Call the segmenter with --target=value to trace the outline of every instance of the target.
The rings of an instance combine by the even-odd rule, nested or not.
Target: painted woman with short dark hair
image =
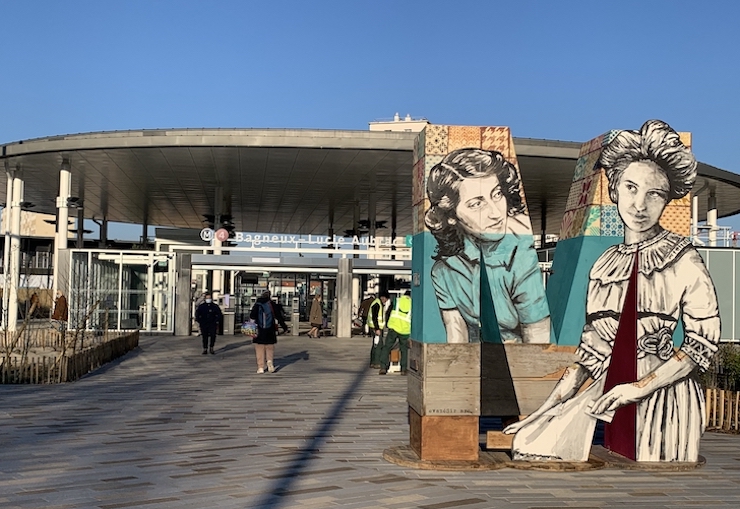
[[[527,418],[508,427],[504,432],[516,434],[512,449],[515,459],[549,459],[585,461],[588,457],[597,418],[608,422],[623,408],[635,413],[626,422],[633,429],[619,440],[634,440],[634,447],[628,444],[638,461],[697,461],[700,439],[705,427],[704,397],[696,372],[708,367],[720,337],[720,319],[714,286],[699,254],[686,238],[663,229],[658,223],[667,203],[688,194],[696,179],[696,160],[675,131],[663,121],[653,120],[645,123],[639,131],[622,131],[604,148],[597,165],[605,170],[611,200],[616,203],[625,228],[624,243],[608,248],[594,264],[590,272],[586,308],[586,321],[577,351],[578,362],[565,373],[543,405]],[[621,316],[628,313],[625,303],[630,290],[636,303],[636,321],[625,325],[636,328],[636,358],[616,363],[617,344],[629,337],[617,334]],[[672,336],[680,320],[684,331],[681,347],[675,352]],[[612,376],[622,376],[626,367],[636,371],[636,378],[611,384]],[[630,286],[633,270],[637,271],[634,284]],[[590,379],[591,385],[579,392]],[[619,371],[610,374],[610,366]]]
[[[438,247],[431,275],[449,343],[461,343],[480,340],[481,306],[481,266],[485,267],[485,272],[502,340],[545,343],[550,340],[550,319],[542,277],[533,243],[531,227],[522,199],[519,172],[499,152],[468,148],[451,152],[429,172],[427,190],[430,206],[425,217],[425,223],[438,242]]]

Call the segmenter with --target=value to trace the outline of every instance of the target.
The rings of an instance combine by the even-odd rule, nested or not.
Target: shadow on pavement
[[[357,391],[368,372],[364,369],[364,364],[358,370],[354,379],[337,400],[320,422],[320,426],[309,439],[305,447],[299,452],[298,456],[289,463],[283,472],[279,474],[274,486],[268,488],[269,494],[264,495],[262,499],[258,500],[254,507],[264,509],[281,507],[287,501],[283,497],[290,494],[291,486],[298,480],[301,473],[308,468],[314,454],[324,444],[325,440],[331,436],[331,432],[338,422],[342,412]],[[294,357],[301,354],[294,354],[287,357]]]

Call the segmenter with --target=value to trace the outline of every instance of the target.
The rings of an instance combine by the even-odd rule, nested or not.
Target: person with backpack
[[[254,320],[257,324],[258,332],[257,336],[253,339],[255,349],[257,364],[257,374],[265,373],[265,367],[269,373],[275,372],[274,359],[274,346],[277,341],[276,313],[268,291],[264,291],[261,296],[255,303],[250,313],[250,318]]]

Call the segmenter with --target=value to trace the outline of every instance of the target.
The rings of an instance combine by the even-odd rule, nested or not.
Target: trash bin
[[[223,335],[235,335],[235,313],[234,309],[228,309],[223,311]]]

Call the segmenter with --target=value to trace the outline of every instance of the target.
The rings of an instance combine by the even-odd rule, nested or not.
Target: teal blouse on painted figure
[[[480,259],[482,254],[486,269],[502,341],[521,341],[520,324],[535,323],[549,316],[549,310],[536,252],[533,247],[533,238],[531,234],[508,233],[501,241],[478,244],[466,236],[463,253],[437,261],[432,267],[431,276],[440,310],[458,310],[468,325],[470,342],[480,341]]]

